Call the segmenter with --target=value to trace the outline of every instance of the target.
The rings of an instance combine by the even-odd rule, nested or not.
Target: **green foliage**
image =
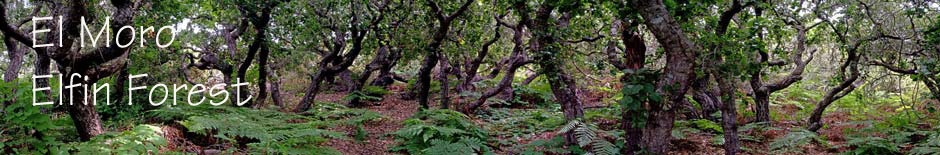
[[[475,116],[489,123],[484,124],[483,128],[491,132],[492,136],[499,137],[499,145],[508,146],[517,145],[517,140],[524,139],[533,139],[537,134],[547,132],[557,128],[565,124],[565,120],[561,111],[553,111],[542,109],[519,109],[497,108],[491,108]]]
[[[817,91],[805,89],[802,89],[804,84],[798,82],[787,88],[772,94],[770,100],[771,104],[786,105],[792,105],[797,107],[799,111],[795,114],[783,115],[783,119],[790,120],[801,120],[806,118],[812,111],[815,105],[814,103],[823,97],[822,94]],[[772,113],[776,111],[772,111]]]
[[[719,124],[709,120],[705,119],[697,119],[690,122],[692,123],[696,126],[694,127],[707,131],[719,133],[723,133],[722,127]]]
[[[242,108],[223,106],[199,106],[179,108],[175,107],[156,110],[154,114],[160,118],[184,118],[180,123],[190,131],[232,142],[236,142],[242,139],[255,139],[248,144],[250,152],[262,154],[339,154],[333,149],[319,146],[328,139],[345,139],[345,134],[324,129],[334,124],[360,125],[364,122],[382,118],[378,114],[367,110],[357,109],[349,109],[340,105],[324,103],[318,105],[304,115],[280,112],[271,110]]]
[[[910,105],[902,105],[906,95],[903,93],[893,93],[886,91],[875,90],[877,91],[855,91],[834,102],[835,107],[842,111],[848,112],[850,116],[862,117],[860,118],[853,118],[857,120],[865,120],[864,116],[875,116],[884,115],[882,107],[899,107],[895,110],[899,114],[907,113],[906,109],[910,109]],[[868,90],[871,85],[864,85],[856,89]],[[900,120],[901,122],[896,122],[894,123],[911,124],[914,122]],[[887,117],[893,117],[892,115]]]
[[[134,123],[142,121],[146,118],[144,114],[149,111],[160,107],[147,104],[149,101],[149,95],[118,96],[115,94],[108,94],[102,93],[97,96],[100,101],[97,102],[98,105],[104,105],[106,106],[96,106],[95,108],[106,127],[117,128],[134,127]],[[172,97],[167,99],[167,104],[179,102],[184,104],[188,102],[185,97],[177,98],[175,102]],[[109,83],[114,84],[118,77],[114,75],[114,77],[100,81],[98,83]],[[111,101],[111,105],[106,105],[105,95],[110,95]],[[116,85],[111,85],[111,91],[116,91],[123,88],[116,88]],[[176,92],[178,96],[184,96],[188,95],[187,92]],[[135,104],[129,105],[127,102],[129,97],[134,97],[130,100],[133,100]],[[162,94],[165,92],[161,89],[157,89],[154,94]],[[168,95],[173,95],[172,93],[168,93]],[[116,99],[121,97],[121,100]]]
[[[846,144],[854,149],[844,153],[845,154],[857,155],[878,154],[899,154],[900,152],[898,145],[886,139],[878,137],[866,136],[864,137],[850,138]]]
[[[930,134],[928,138],[923,142],[915,145],[915,147],[910,150],[909,154],[920,155],[935,155],[940,154],[940,133],[933,133],[935,134]]]
[[[513,149],[518,150],[519,154],[524,155],[544,155],[545,153],[552,154],[562,154],[569,153],[569,150],[563,149],[564,145],[564,138],[560,136],[555,137],[547,140],[543,139],[535,140],[527,144],[518,146]]]
[[[648,104],[650,106],[662,106],[663,99],[658,92],[656,92],[655,82],[659,77],[659,73],[656,71],[643,69],[639,70],[624,70],[625,74],[629,75],[627,82],[623,83],[623,87],[621,91],[622,97],[619,104],[625,113],[631,113],[639,117],[632,117],[629,121],[634,128],[641,128],[645,126],[647,120],[646,119],[647,112],[645,109],[644,105]]]
[[[34,106],[31,104],[33,97],[30,92],[31,88],[28,82],[4,82],[0,81],[0,92],[10,92],[8,93],[0,93],[0,152],[12,152],[16,154],[46,154],[55,147],[62,143],[55,138],[58,137],[63,137],[64,132],[56,131],[72,126],[70,119],[64,118],[54,118],[49,115],[42,112],[42,106]],[[8,104],[2,103],[15,100],[17,101]],[[43,95],[37,95],[38,98],[44,98]]]
[[[390,151],[405,151],[410,154],[472,154],[477,153],[488,154],[492,153],[490,147],[486,143],[488,137],[485,131],[477,127],[477,125],[469,121],[469,118],[461,113],[451,110],[428,110],[420,111],[411,118],[404,122],[405,126],[392,134],[400,144],[390,149]]]
[[[704,131],[714,133],[723,133],[723,131],[720,125],[720,124],[711,121],[706,119],[693,119],[691,120],[678,120],[674,122],[675,129],[688,128],[692,128],[698,131]]]
[[[738,131],[740,134],[738,135],[740,140],[744,141],[761,142],[768,137],[766,137],[755,135],[755,133],[760,133],[764,131],[771,130],[780,130],[779,128],[771,127],[769,126],[770,122],[757,122],[755,123],[749,123],[738,127]]]
[[[69,152],[74,152],[78,154],[151,154],[158,153],[159,148],[167,145],[167,141],[163,136],[162,128],[151,125],[140,125],[138,126],[126,131],[118,133],[108,133],[96,136],[89,141],[86,142],[72,143],[65,145],[64,148],[54,154],[61,154]]]
[[[532,106],[540,108],[550,107],[556,104],[553,99],[554,95],[551,89],[552,87],[544,77],[545,76],[539,76],[530,83],[526,85],[518,84],[513,84],[512,88],[513,98],[510,100],[506,101],[496,98],[490,98],[488,101],[491,106],[506,107],[513,107]],[[478,87],[489,85],[484,82],[488,80],[484,80],[475,84]],[[499,81],[492,81],[501,77],[497,77],[489,81],[497,82]],[[491,85],[495,86],[496,82]],[[521,79],[516,81],[521,82]]]
[[[690,126],[680,126],[676,125],[671,131],[670,133],[673,138],[680,139],[684,139],[690,134],[694,134],[701,133],[702,131],[698,129],[689,127]],[[678,120],[677,123],[679,122]]]
[[[940,44],[940,22],[933,22],[927,30],[925,30],[924,38],[928,44],[924,44],[925,48],[931,49],[935,48],[939,48],[934,45]]]
[[[801,147],[808,145],[812,143],[817,143],[824,146],[828,146],[828,142],[824,138],[819,136],[814,132],[808,130],[802,129],[794,129],[783,137],[776,139],[770,143],[769,148],[772,152],[780,153],[797,152],[802,152],[803,148]]]
[[[539,82],[533,81],[533,85],[517,85],[513,86],[513,97],[512,101],[509,101],[507,106],[522,105],[534,105],[538,107],[545,107],[550,104],[554,104],[552,91],[546,82]]]
[[[239,138],[248,138],[260,141],[248,144],[252,152],[283,153],[291,154],[305,148],[318,148],[314,150],[324,149],[316,145],[327,140],[326,138],[344,138],[343,134],[341,133],[320,129],[327,126],[326,122],[315,120],[304,116],[265,110],[258,110],[242,108],[219,108],[227,111],[210,115],[198,116],[191,116],[187,119],[179,123],[184,126],[190,131],[234,142]]]
[[[429,93],[431,94],[436,93],[440,91],[441,85],[439,81],[437,80],[433,80],[430,82]],[[407,90],[410,91],[417,91],[417,78],[411,78],[413,79],[409,79],[407,83]]]
[[[584,154],[610,155],[619,154],[620,149],[610,142],[605,139],[596,132],[601,130],[588,124],[582,122],[578,120],[574,120],[563,126],[559,131],[559,133],[568,133],[573,132],[577,140],[578,144],[581,148],[590,148],[590,152]]]
[[[376,102],[381,101],[383,96],[389,93],[390,92],[386,90],[382,87],[377,86],[373,86],[369,85],[371,86],[366,86],[361,89],[363,90],[351,92],[343,99],[348,101],[351,100],[358,99],[360,100]]]

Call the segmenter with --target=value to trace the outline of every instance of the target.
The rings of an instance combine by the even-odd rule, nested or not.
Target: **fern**
[[[486,144],[487,134],[484,130],[478,128],[476,124],[470,122],[467,116],[455,111],[449,110],[425,110],[417,113],[412,118],[405,121],[405,126],[392,134],[400,144],[390,149],[390,151],[405,151],[411,154],[469,154],[480,153],[487,154],[491,153],[491,148]]]
[[[619,154],[619,149],[614,145],[602,137],[597,134],[598,129],[588,124],[582,122],[578,120],[573,120],[564,126],[559,130],[559,134],[565,133],[574,132],[576,138],[579,146],[583,148],[590,148],[590,152],[587,154],[600,155],[610,155]]]
[[[389,93],[389,91],[384,89],[383,87],[375,86],[366,86],[361,89],[362,90],[351,92],[345,97],[344,96],[344,100],[348,100],[346,101],[357,99],[367,101],[372,101],[374,102],[381,101],[383,96]]]
[[[899,154],[901,149],[897,148],[898,144],[895,144],[890,141],[883,138],[866,136],[867,137],[850,138],[846,145],[850,146],[856,149],[854,149],[844,153],[847,154],[860,155],[867,154]]]
[[[920,155],[940,155],[940,133],[934,133],[929,135],[927,139],[923,142],[918,144],[916,144],[914,148],[910,150],[909,154]]]
[[[381,97],[371,96],[365,93],[359,91],[355,91],[353,92],[347,93],[349,94],[342,99],[346,101],[357,100],[370,101],[375,102],[380,101],[383,99]]]
[[[774,141],[770,143],[769,148],[771,151],[779,153],[794,152],[800,152],[802,151],[801,147],[809,144],[813,142],[816,142],[822,145],[828,145],[827,141],[819,136],[814,132],[808,130],[802,129],[797,129],[790,132],[782,138],[775,139]]]
[[[240,140],[249,139],[247,152],[261,154],[340,154],[331,148],[320,146],[329,139],[346,139],[345,134],[324,129],[331,125],[341,124],[348,125],[360,125],[365,122],[383,118],[378,113],[359,109],[350,109],[340,105],[324,103],[318,104],[304,115],[289,113],[284,113],[271,110],[242,108],[222,106],[197,106],[180,108],[170,107],[153,111],[153,115],[171,120],[182,117],[182,121],[177,121],[190,131],[235,143]]]
[[[56,154],[66,154],[69,152],[74,152],[78,154],[154,154],[161,147],[167,145],[166,139],[162,137],[163,133],[161,128],[153,125],[141,125],[117,134],[113,133],[108,133],[97,136],[86,142],[74,143],[66,144],[64,149],[60,149],[61,152],[53,153]]]
[[[565,154],[570,152],[563,148],[564,144],[564,139],[560,136],[555,136],[557,137],[547,140],[542,139],[533,141],[527,144],[515,147],[514,146],[514,150],[518,150],[519,154],[526,155],[543,155],[544,153],[557,154]]]

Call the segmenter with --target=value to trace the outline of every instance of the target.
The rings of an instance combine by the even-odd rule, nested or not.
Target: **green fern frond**
[[[469,121],[469,117],[453,110],[425,110],[417,113],[410,119],[403,122],[405,126],[393,133],[400,144],[388,150],[391,151],[405,151],[410,154],[470,154],[481,153],[486,154],[491,152],[490,147],[486,143],[487,134],[475,124]]]

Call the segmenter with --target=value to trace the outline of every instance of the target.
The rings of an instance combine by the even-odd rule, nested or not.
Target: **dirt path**
[[[325,145],[336,149],[344,154],[367,155],[394,154],[387,151],[387,149],[395,146],[394,137],[390,134],[402,127],[402,122],[410,117],[418,110],[416,101],[408,101],[400,99],[398,93],[394,93],[385,96],[383,101],[376,105],[365,107],[363,108],[382,114],[385,118],[381,120],[364,124],[364,129],[367,133],[367,137],[362,141],[355,140],[356,127],[352,126],[343,126],[334,128],[337,131],[346,132],[350,139],[346,140],[332,139]]]

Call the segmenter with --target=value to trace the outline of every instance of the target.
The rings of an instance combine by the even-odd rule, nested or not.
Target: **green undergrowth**
[[[429,154],[433,155],[444,154],[493,154],[492,149],[488,143],[489,137],[486,131],[478,127],[478,125],[470,121],[468,116],[452,110],[423,110],[418,112],[411,118],[404,121],[404,127],[393,133],[391,133],[399,144],[389,149],[389,151],[396,152],[402,152],[410,154]]]
[[[361,127],[362,123],[383,118],[380,114],[366,110],[347,108],[341,105],[329,103],[318,103],[310,111],[300,114],[288,113],[264,109],[257,109],[223,106],[193,106],[167,107],[153,111],[154,116],[164,120],[177,122],[189,131],[208,136],[233,144],[242,143],[247,143],[246,153],[271,154],[340,154],[336,150],[323,146],[323,143],[330,139],[347,139],[346,135],[339,132],[328,130],[329,127],[337,125],[353,125]],[[364,135],[361,130],[356,135]]]
[[[521,109],[499,108],[491,108],[482,112],[476,116],[486,122],[482,127],[490,132],[493,137],[498,137],[497,143],[501,146],[511,146],[517,144],[519,139],[532,139],[542,133],[551,131],[565,124],[563,114],[559,111],[554,111],[543,109]]]
[[[93,137],[90,141],[70,143],[62,146],[59,150],[61,152],[55,152],[52,154],[85,154],[89,155],[102,154],[157,154],[161,153],[160,148],[165,146],[169,143],[167,141],[163,136],[163,131],[161,127],[157,126],[143,124],[122,132],[111,132]]]

